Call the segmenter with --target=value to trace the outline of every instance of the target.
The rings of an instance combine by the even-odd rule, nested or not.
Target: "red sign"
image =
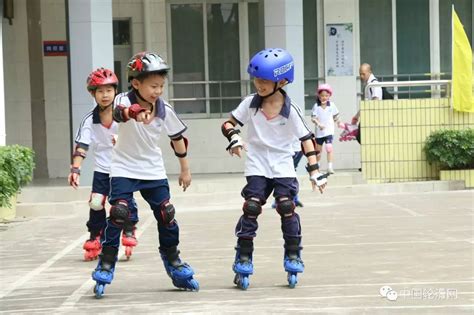
[[[67,56],[68,54],[68,48],[67,41],[43,41],[43,48],[44,56]]]

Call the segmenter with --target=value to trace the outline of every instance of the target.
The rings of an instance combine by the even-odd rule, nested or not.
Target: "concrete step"
[[[323,195],[318,192],[311,191],[309,182],[302,182],[300,189],[300,199],[308,206],[315,205],[321,202],[329,202],[348,196],[352,196],[369,197],[379,195],[410,193],[419,193],[443,191],[461,190],[465,189],[464,181],[428,181],[424,182],[416,182],[381,184],[335,185],[328,186]],[[210,187],[214,187],[219,183],[209,184],[207,186],[203,184],[197,186],[201,187],[201,191],[192,191],[182,192],[172,188],[172,202],[179,211],[228,210],[230,203],[232,209],[240,209],[242,205],[243,200],[240,194],[243,183],[234,183],[232,190],[207,191]],[[88,211],[87,199],[89,192],[88,190],[85,198],[81,200],[65,201],[42,201],[26,202],[22,201],[17,204],[17,217],[47,216],[66,215],[75,213],[79,211]],[[139,193],[135,195],[138,203],[139,209],[149,209],[148,205],[141,197]],[[170,185],[178,186],[172,180]],[[271,196],[268,201],[268,205],[271,204]]]
[[[91,191],[91,186],[81,186],[76,190],[67,185],[67,179],[56,179],[49,181],[38,181],[29,186],[24,188],[18,198],[19,203],[50,202],[59,202],[82,201],[88,199]],[[208,175],[193,175],[192,184],[187,191],[190,193],[205,193],[228,192],[234,192],[240,189],[245,185],[246,181],[243,174],[212,174]],[[364,183],[361,173],[357,172],[340,172],[329,177],[331,187],[353,185]],[[173,196],[181,190],[178,184],[178,180],[176,176],[172,177],[169,178],[171,193]],[[307,183],[309,188],[309,179],[307,175],[298,177],[301,187]]]

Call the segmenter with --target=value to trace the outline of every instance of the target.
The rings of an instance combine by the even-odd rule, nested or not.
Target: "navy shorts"
[[[99,172],[95,171],[93,177],[92,188],[92,192],[94,193],[98,193],[103,195],[108,196],[110,192],[110,181],[109,174]]]
[[[333,143],[333,135],[327,135],[329,136],[318,138],[316,138],[316,143],[319,145],[323,145],[325,142],[328,143],[328,144]]]
[[[292,199],[298,194],[299,186],[298,182],[296,178],[275,178],[271,179],[263,176],[247,176],[247,185],[243,189],[241,194],[244,198],[246,200],[252,197],[257,197],[264,205],[273,190],[273,195],[275,198],[284,197],[288,197]]]

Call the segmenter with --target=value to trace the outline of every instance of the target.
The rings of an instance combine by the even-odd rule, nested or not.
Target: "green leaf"
[[[11,197],[20,192],[21,188],[27,184],[32,180],[33,172],[35,166],[34,159],[35,155],[33,149],[18,145],[12,145],[10,146],[6,146],[0,147],[0,206],[11,206],[9,201]]]

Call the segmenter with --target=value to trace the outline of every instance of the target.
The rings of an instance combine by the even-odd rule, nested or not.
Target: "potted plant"
[[[466,129],[460,130],[446,129],[433,132],[427,139],[424,149],[427,160],[431,163],[436,163],[440,169],[440,180],[464,180],[466,188],[474,188],[474,129]]]
[[[0,220],[6,219],[9,220],[14,218],[16,213],[16,197],[22,187],[29,183],[32,179],[34,165],[34,152],[32,149],[18,145],[13,145],[9,146],[4,146],[0,147]]]

